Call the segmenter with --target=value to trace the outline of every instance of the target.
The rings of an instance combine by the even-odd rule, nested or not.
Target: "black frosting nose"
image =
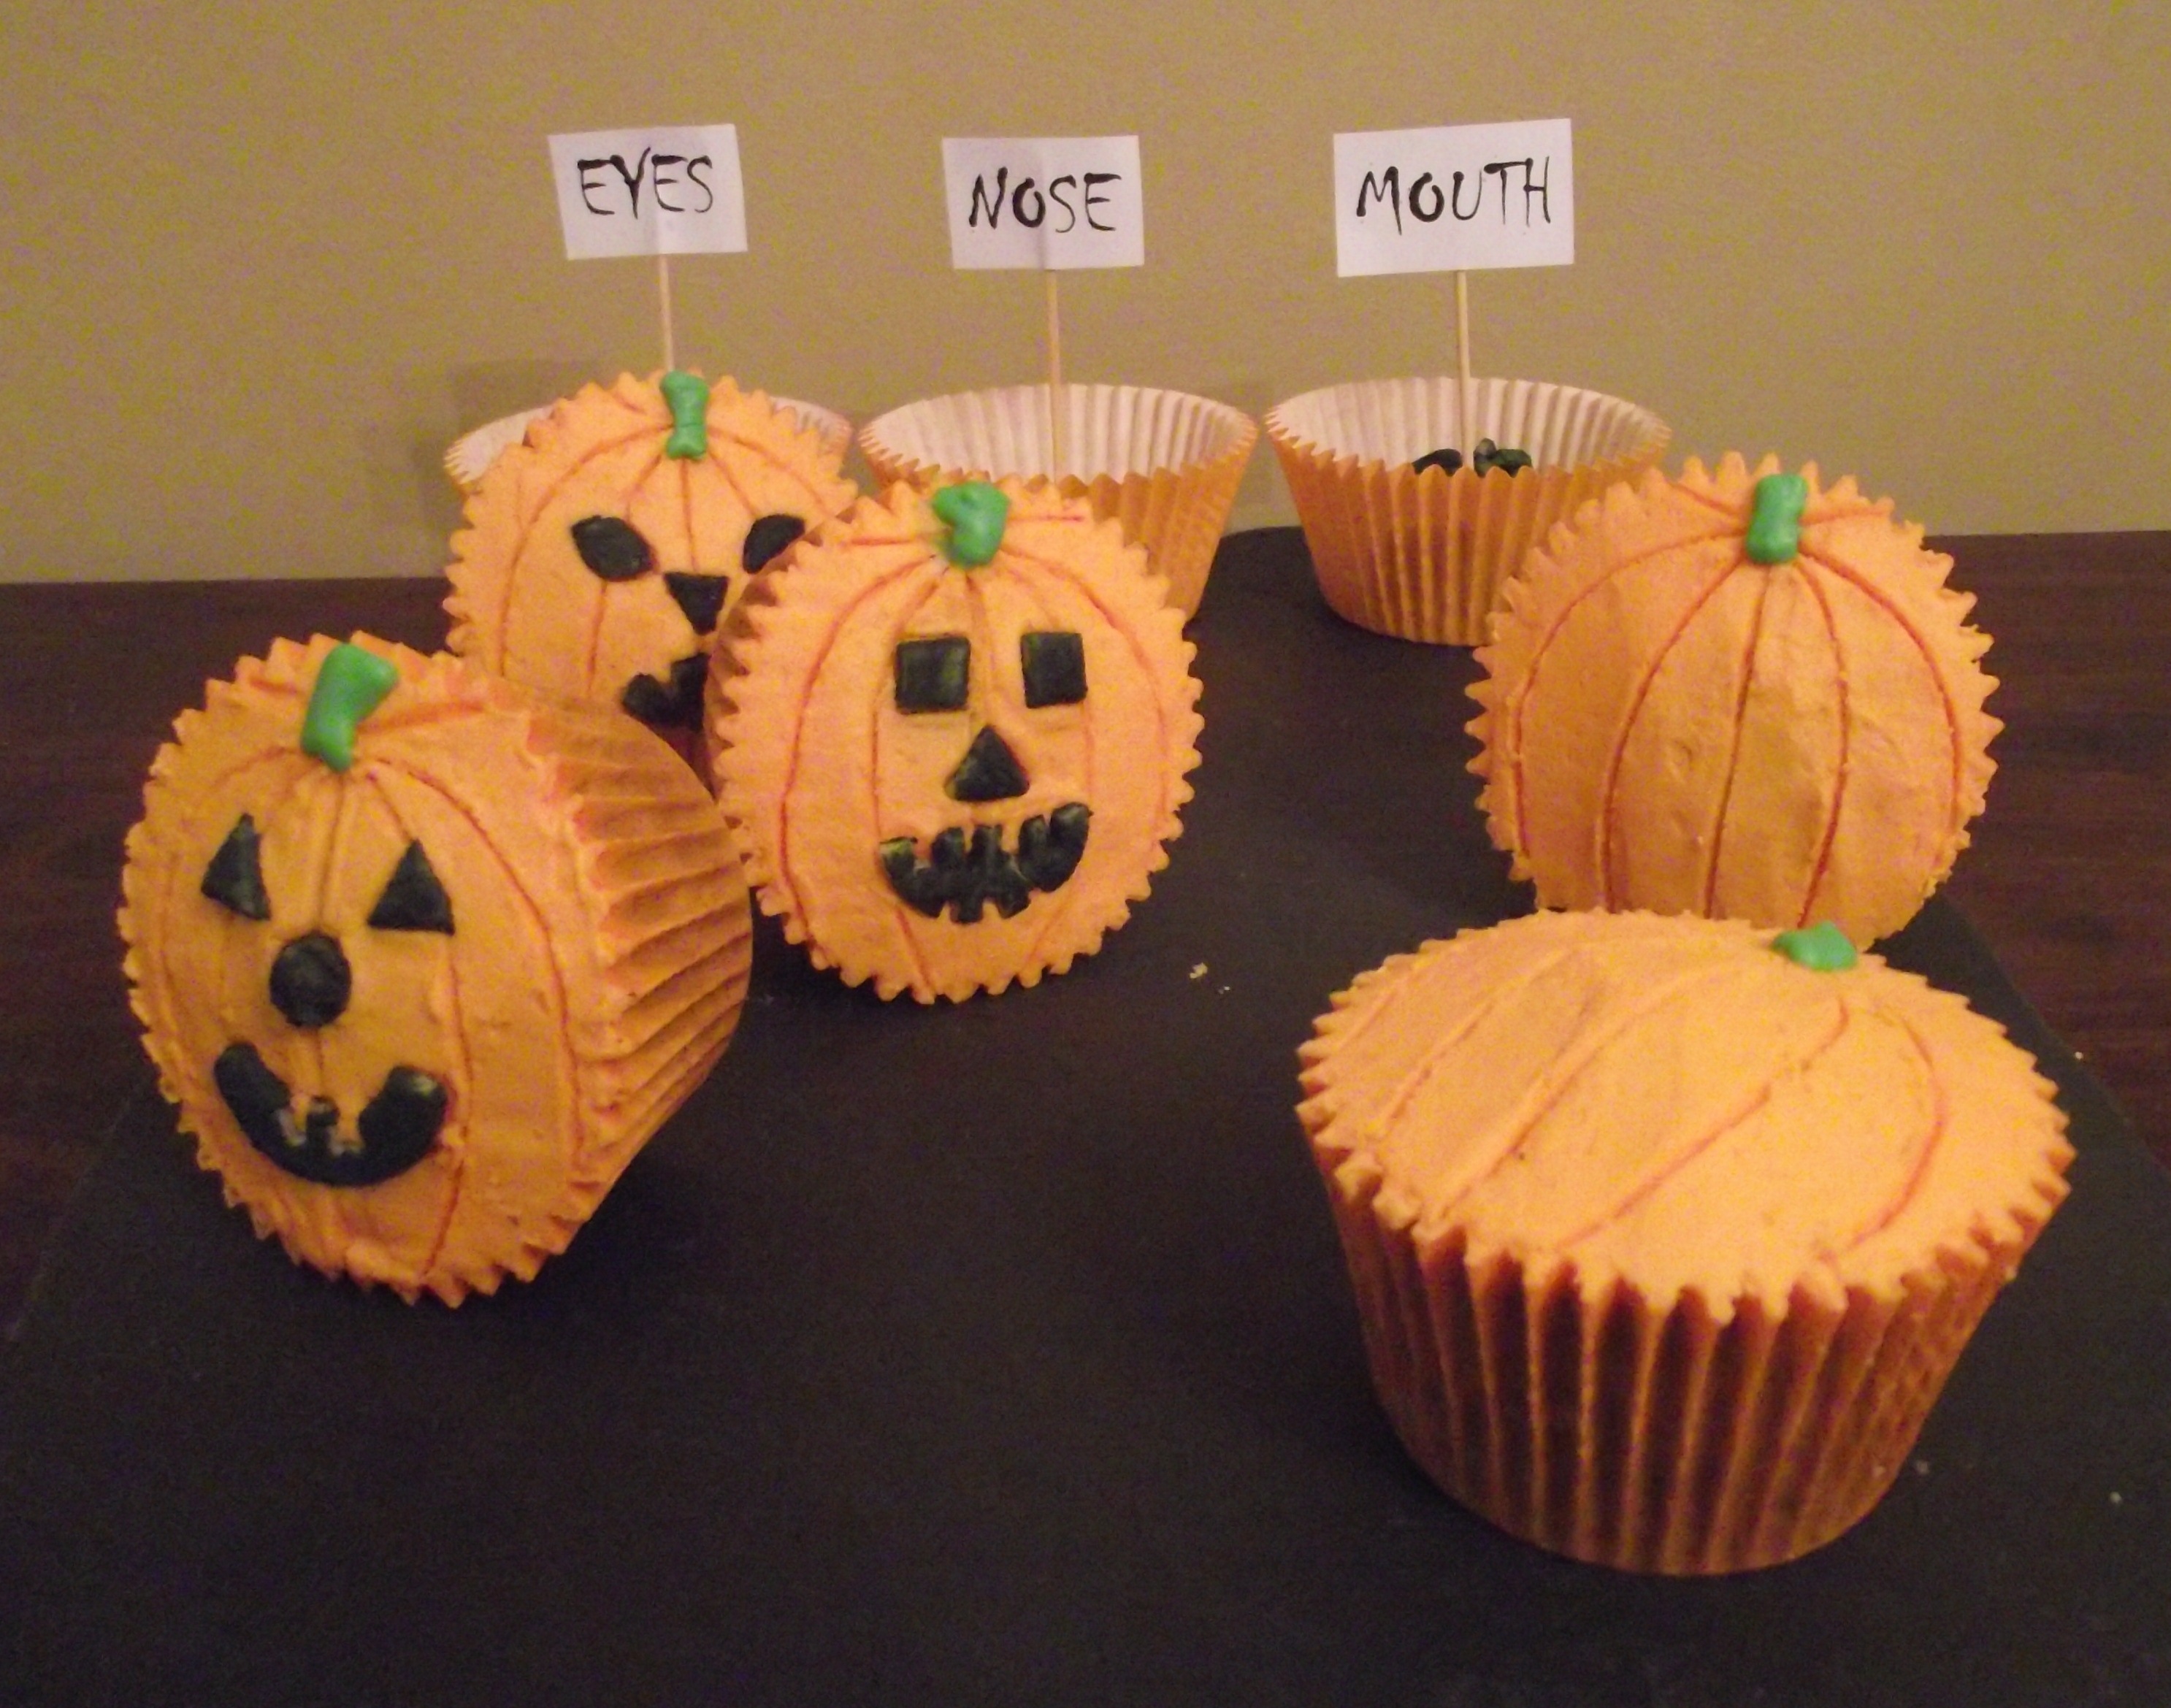
[[[982,725],[962,758],[946,782],[946,791],[955,800],[968,802],[986,802],[1014,798],[1027,793],[1029,779],[1010,747],[991,725]]]
[[[313,932],[287,943],[276,959],[269,980],[271,1000],[287,1020],[296,1027],[314,1029],[325,1025],[342,1014],[350,999],[351,982],[351,968],[337,940],[324,934]]]

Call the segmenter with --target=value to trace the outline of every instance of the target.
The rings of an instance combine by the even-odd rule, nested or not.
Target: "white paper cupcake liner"
[[[448,474],[464,492],[473,493],[498,456],[509,446],[523,442],[531,424],[549,414],[552,405],[544,405],[499,418],[463,435],[448,447],[443,459]],[[794,414],[802,426],[817,431],[825,449],[840,457],[850,444],[851,427],[846,417],[818,404],[775,395],[769,401]]]
[[[1447,376],[1346,383],[1304,394],[1274,406],[1265,424],[1293,496],[1323,596],[1337,613],[1359,625],[1405,639],[1463,645],[1482,643],[1494,593],[1527,551],[1589,497],[1655,463],[1671,436],[1664,422],[1641,406],[1592,391],[1522,379],[1475,378],[1470,383],[1471,422],[1463,425],[1458,379]],[[1468,463],[1471,447],[1484,438],[1530,453],[1531,468],[1480,476]],[[1415,459],[1445,446],[1462,451],[1466,464],[1455,473],[1412,469]]]
[[[1052,479],[1067,495],[1086,497],[1097,517],[1118,520],[1128,541],[1145,548],[1151,566],[1168,581],[1170,601],[1189,618],[1197,608],[1243,471],[1259,431],[1255,422],[1232,407],[1202,397],[1156,388],[1067,383],[1059,388],[1064,454],[1061,468],[1053,466],[1048,386],[1032,384],[951,394],[908,404],[880,416],[860,431],[859,443],[882,488],[903,479],[924,490],[962,479]]]

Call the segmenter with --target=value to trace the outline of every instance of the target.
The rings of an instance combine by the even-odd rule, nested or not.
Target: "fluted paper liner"
[[[1865,1515],[1893,1483],[1968,1338],[2065,1194],[2063,1121],[2033,1062],[1959,999],[1863,956],[1858,972],[1795,968],[1746,925],[1651,915],[1540,914],[1392,958],[1340,993],[1302,1051],[1303,1121],[1337,1220],[1376,1393],[1406,1450],[1445,1491],[1511,1534],[1571,1558],[1673,1576],[1738,1571],[1782,1563],[1825,1544]],[[1878,1138],[1876,1103],[1913,1109],[1908,1075],[1923,1073],[1929,1141],[1910,1166]],[[1905,1191],[1866,1245],[1836,1230],[1898,1167]],[[1630,1217],[1707,1154],[1717,1165],[1651,1222]],[[1690,1203],[1729,1207],[1709,1225],[1681,1209]],[[1738,1047],[1713,1015],[1743,1011]],[[1929,1207],[1901,1229],[1891,1220],[1915,1203]],[[1783,1031],[1813,1041],[1798,1062]]]
[[[1304,394],[1274,406],[1264,422],[1295,505],[1323,597],[1337,613],[1361,626],[1403,639],[1461,645],[1482,643],[1497,588],[1553,526],[1611,485],[1655,464],[1671,433],[1648,409],[1593,391],[1522,379],[1472,379],[1471,430],[1461,424],[1460,386],[1454,376],[1352,383]],[[1462,451],[1487,438],[1530,452],[1534,465],[1514,474],[1412,469],[1415,459],[1445,446]]]
[[[576,702],[544,700],[446,654],[432,657],[357,634],[353,643],[396,665],[400,682],[358,728],[353,768],[339,775],[298,750],[303,711],[333,641],[280,642],[209,688],[204,710],[185,712],[152,765],[143,819],[129,833],[121,923],[133,1005],[161,1084],[228,1197],[299,1263],[450,1304],[535,1272],[570,1241],[644,1143],[704,1079],[736,1028],[750,972],[750,908],[727,827],[700,784],[662,742],[621,715]],[[337,1029],[339,1054],[375,1068],[397,1062],[443,1076],[451,1098],[444,1132],[417,1164],[372,1186],[324,1186],[287,1173],[251,1144],[214,1082],[213,1059],[228,1042],[260,1043],[302,1100]],[[450,933],[373,929],[351,917],[383,880],[351,849],[394,800],[426,824],[454,919]],[[311,1041],[281,1025],[249,967],[299,929],[334,929],[353,962],[354,1005]],[[200,891],[206,854],[244,806],[260,815],[271,918],[237,918]],[[272,862],[275,838],[298,847],[335,812],[343,856],[319,876],[324,894],[281,880],[308,865],[298,853]],[[436,948],[448,959],[425,977],[413,957]]]
[[[456,440],[446,451],[443,460],[447,473],[464,492],[472,495],[496,457],[510,446],[523,442],[530,425],[549,415],[553,405],[543,405],[504,416],[474,429]],[[817,431],[824,451],[840,458],[850,445],[852,428],[845,417],[820,405],[778,395],[769,398],[771,404],[796,415],[801,427]]]
[[[1052,479],[1066,497],[1085,497],[1097,517],[1119,521],[1126,541],[1145,548],[1151,567],[1167,581],[1171,602],[1189,618],[1199,607],[1214,554],[1258,431],[1257,423],[1228,404],[1166,389],[1096,383],[1065,383],[1059,391],[1064,421],[1064,467],[1054,468],[1049,434],[1048,388],[1043,383],[956,394],[909,404],[875,419],[860,431],[859,442],[882,487],[906,480],[923,491],[965,479]]]
[[[1440,1488],[1503,1529],[1545,1549],[1595,1564],[1670,1575],[1722,1574],[1786,1562],[1829,1542],[1867,1514],[1894,1482],[1962,1348],[2029,1243],[1986,1248],[1915,1280],[1895,1298],[1852,1288],[1839,1311],[1798,1288],[1777,1317],[1746,1298],[1724,1323],[1693,1293],[1660,1309],[1616,1279],[1585,1289],[1570,1266],[1527,1266],[1500,1252],[1477,1261],[1457,1237],[1426,1245],[1329,1177],[1329,1190],[1357,1300],[1374,1386],[1404,1448]]]

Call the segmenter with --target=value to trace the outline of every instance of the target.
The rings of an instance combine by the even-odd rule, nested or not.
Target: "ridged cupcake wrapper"
[[[549,414],[551,405],[544,405],[502,417],[474,429],[455,441],[446,451],[443,460],[447,473],[464,492],[472,495],[496,458],[510,446],[523,442],[531,424]],[[802,427],[816,431],[825,451],[841,458],[851,442],[851,428],[847,418],[820,405],[784,397],[770,397],[770,403],[795,415]]]
[[[1503,1255],[1474,1259],[1457,1235],[1426,1248],[1328,1176],[1376,1392],[1407,1451],[1444,1491],[1506,1532],[1557,1554],[1617,1568],[1675,1575],[1722,1574],[1784,1563],[1831,1540],[1865,1515],[1898,1476],[1931,1406],[1981,1316],[2026,1250],[1978,1247],[1890,1299],[1853,1290],[1839,1309],[1798,1288],[1776,1315],[1751,1297],[1723,1324],[1693,1294],[1658,1310],[1617,1281],[1585,1288],[1567,1265],[1531,1271]]]
[[[1459,383],[1450,377],[1364,383],[1329,388],[1285,401],[1267,415],[1266,428],[1295,501],[1323,597],[1346,620],[1400,638],[1460,645],[1482,643],[1497,588],[1557,522],[1610,485],[1655,463],[1671,435],[1663,421],[1640,406],[1588,390],[1525,380],[1472,379],[1472,431],[1461,427]],[[1512,475],[1412,469],[1413,460],[1439,447],[1468,447],[1484,437],[1530,452],[1535,464]]]
[[[1028,385],[955,394],[909,404],[876,419],[860,431],[859,443],[882,488],[902,479],[924,490],[961,479],[1010,477],[1049,479],[1067,496],[1085,498],[1099,517],[1119,522],[1127,541],[1145,548],[1151,567],[1168,581],[1170,602],[1190,618],[1199,606],[1210,567],[1259,428],[1234,408],[1201,397],[1160,388],[1068,383],[1062,388],[1064,468],[1053,468],[1046,385]]]

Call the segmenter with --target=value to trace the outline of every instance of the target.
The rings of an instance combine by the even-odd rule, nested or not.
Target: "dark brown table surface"
[[[0,1323],[14,1320],[67,1199],[127,1096],[150,1079],[125,999],[115,919],[122,845],[152,754],[179,710],[201,703],[204,682],[277,636],[363,629],[427,648],[442,641],[442,584],[430,578],[0,586]],[[1985,935],[2014,983],[2110,1090],[2158,1158],[2171,1164],[2171,533],[1948,538],[1957,584],[1979,595],[1975,620],[1996,638],[1987,664],[2002,682],[1991,708],[2003,721],[1989,806],[1946,891]],[[1303,553],[1298,533],[1281,528],[1230,537],[1217,561],[1217,578],[1284,565]]]

